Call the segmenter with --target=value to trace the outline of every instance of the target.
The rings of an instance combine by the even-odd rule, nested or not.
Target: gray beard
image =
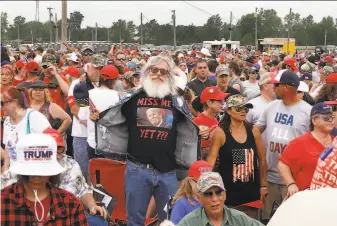
[[[171,95],[175,94],[171,91],[174,89],[171,89],[169,82],[169,80],[164,81],[163,83],[158,85],[158,84],[153,83],[151,79],[147,76],[146,76],[143,81],[142,85],[144,90],[147,94],[150,97],[159,98],[163,98],[171,94]]]

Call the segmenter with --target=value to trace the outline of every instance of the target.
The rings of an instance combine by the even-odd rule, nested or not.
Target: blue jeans
[[[83,175],[86,179],[88,175],[88,168],[89,162],[87,150],[87,138],[85,137],[73,137],[73,145],[74,159],[76,160],[80,167]]]
[[[146,212],[152,195],[154,195],[156,206],[157,212],[159,216],[159,220],[165,220],[167,215],[163,209],[168,202],[170,196],[174,196],[177,190],[178,184],[175,170],[167,173],[161,173],[156,170],[144,168],[142,168],[135,164],[127,160],[126,166],[125,179],[126,210],[127,208],[127,221],[128,225],[133,226],[143,226],[145,221],[146,216]]]
[[[87,219],[88,223],[89,226],[108,226],[108,222],[101,217],[97,215],[86,214]]]

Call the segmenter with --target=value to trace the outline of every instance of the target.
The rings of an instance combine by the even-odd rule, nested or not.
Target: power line
[[[143,17],[144,18],[149,22],[151,21],[143,14],[142,13]]]
[[[187,1],[182,1],[189,5],[195,8],[195,9],[199,9],[198,10],[203,12],[211,16],[215,16],[215,15],[208,12],[192,4]],[[220,16],[221,19],[227,22],[227,19],[221,18]]]

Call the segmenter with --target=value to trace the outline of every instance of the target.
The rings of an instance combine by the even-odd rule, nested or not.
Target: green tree
[[[82,34],[81,33],[81,25],[83,21],[84,17],[79,11],[74,11],[76,12],[70,13],[70,17],[68,23],[69,28],[69,32],[71,32],[72,41],[73,40],[77,41],[80,40]]]
[[[7,31],[9,25],[7,12],[1,12],[1,36],[4,40],[5,34]]]
[[[221,34],[221,30],[223,26],[223,24],[222,20],[218,14],[215,15],[210,17],[207,21],[205,25],[204,24],[205,31],[207,35],[208,40],[221,40],[222,37],[223,39],[223,35]]]

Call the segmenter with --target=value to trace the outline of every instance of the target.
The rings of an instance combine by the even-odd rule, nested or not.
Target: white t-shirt
[[[37,55],[34,59],[34,61],[38,63],[40,66],[42,63],[42,56],[41,55]]]
[[[93,89],[89,91],[89,97],[91,101],[92,101],[96,108],[100,112],[104,111],[112,106],[116,105],[119,101],[119,96],[117,91],[106,88],[96,88],[98,89]],[[89,107],[86,107],[80,110],[86,115],[87,125],[87,133],[88,135],[87,142],[89,146],[95,149],[96,148],[95,133],[95,123],[89,119],[90,110]]]
[[[248,100],[252,99],[259,95],[260,93],[260,89],[258,83],[258,81],[257,81],[254,83],[252,83],[247,80],[242,83],[242,84],[244,88],[243,95],[243,96],[247,97]]]
[[[10,117],[6,117],[4,123],[3,138],[3,142],[6,146],[9,152],[10,157],[14,150],[15,153],[15,147],[19,139],[23,138],[27,133],[27,119],[28,113],[29,115],[30,127],[30,133],[42,133],[43,131],[51,126],[49,122],[45,116],[38,111],[30,108],[29,107],[26,111],[25,115],[21,121],[16,124],[12,124]]]
[[[287,146],[289,142],[299,136],[300,136],[309,131],[310,118],[310,114],[312,106],[302,100],[295,105],[291,106],[285,106],[282,100],[275,100],[268,104],[256,124],[258,126],[265,129],[264,133],[269,134],[264,141],[266,145],[266,155],[268,167],[267,172],[267,181],[278,184],[284,184],[280,177],[277,167],[279,157],[283,152]]]
[[[72,133],[71,135],[74,137],[87,137],[87,130],[86,126],[82,124],[78,121],[76,117],[73,116]],[[69,96],[73,96],[73,92],[75,85],[79,83],[80,81],[79,79],[75,79],[71,84],[69,88],[68,95]],[[81,108],[83,108],[84,107],[80,107],[80,110],[78,114],[79,119],[84,120],[86,120],[86,115],[81,112]]]
[[[247,102],[253,104],[253,109],[250,109],[246,117],[246,121],[250,123],[255,125],[257,122],[259,118],[270,102],[267,101],[260,96],[254,98]]]

